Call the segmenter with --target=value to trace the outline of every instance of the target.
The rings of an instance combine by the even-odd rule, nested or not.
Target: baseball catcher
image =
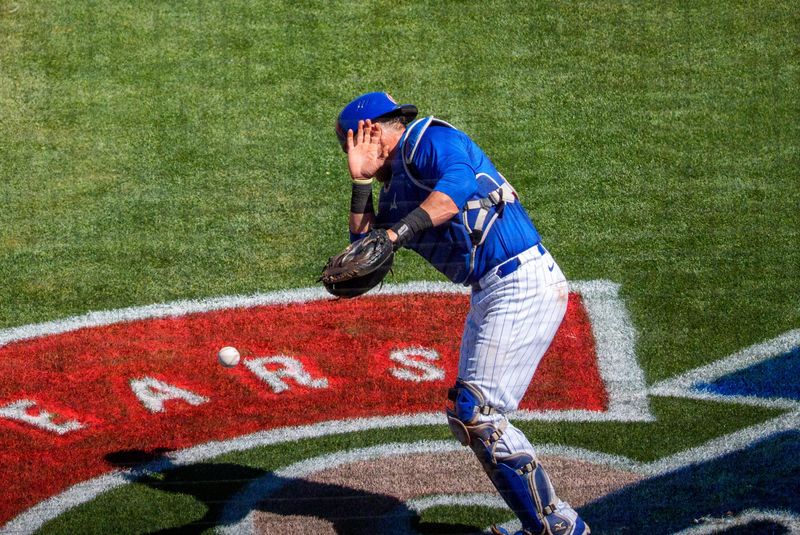
[[[454,436],[474,452],[494,486],[521,521],[522,528],[516,535],[586,535],[591,531],[573,508],[558,497],[549,477],[524,433],[511,423],[505,414],[517,408],[541,359],[553,339],[568,307],[568,286],[564,274],[542,242],[537,229],[521,203],[518,194],[475,142],[450,124],[432,116],[417,119],[417,107],[397,104],[388,94],[379,92],[362,95],[343,108],[336,123],[336,134],[347,158],[352,185],[349,223],[352,246],[330,261],[321,279],[331,293],[349,297],[363,293],[379,282],[391,266],[392,250],[405,246],[419,254],[453,282],[471,287],[472,296],[460,348],[458,376],[448,395],[447,421]],[[372,180],[381,182],[377,213],[373,207]],[[509,535],[503,526],[494,526],[493,534]]]

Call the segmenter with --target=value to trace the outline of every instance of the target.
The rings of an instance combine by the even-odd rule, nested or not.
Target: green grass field
[[[332,131],[339,109],[357,94],[382,89],[469,132],[516,187],[548,246],[570,280],[608,279],[618,283],[639,334],[637,355],[650,385],[800,326],[800,15],[794,2],[388,2],[239,0],[202,2],[96,0],[87,2],[0,0],[0,328],[15,327],[89,312],[177,300],[313,286],[325,259],[346,244],[349,189],[346,162]],[[617,447],[612,426],[600,434],[557,424],[564,441],[638,456],[650,446],[640,442]],[[408,251],[396,260],[395,281],[441,280],[436,272]],[[726,421],[744,425],[745,415],[729,413]],[[651,454],[667,453],[670,445],[658,444]]]

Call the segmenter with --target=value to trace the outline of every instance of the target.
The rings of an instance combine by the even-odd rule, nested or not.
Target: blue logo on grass
[[[747,396],[768,399],[782,398],[800,402],[800,347],[796,347],[790,351],[770,359],[729,374],[712,381],[696,383],[695,389],[704,392],[725,396]]]
[[[581,516],[595,522],[592,526],[602,526],[601,533],[665,535],[705,526],[699,533],[781,534],[790,532],[787,527],[796,525],[800,510],[800,431],[789,431],[769,437],[744,449],[709,461],[692,465],[640,482],[578,509]]]

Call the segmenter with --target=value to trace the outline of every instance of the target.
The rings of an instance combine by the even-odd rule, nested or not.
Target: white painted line
[[[590,317],[596,342],[600,372],[609,394],[610,410],[606,412],[580,410],[560,411],[520,411],[511,415],[511,419],[558,421],[650,421],[654,419],[647,402],[644,376],[635,358],[635,332],[625,307],[618,295],[619,285],[607,281],[571,282],[572,289],[581,295]],[[158,472],[178,466],[199,462],[229,452],[246,450],[258,446],[370,429],[443,424],[445,419],[441,413],[424,413],[410,416],[398,416],[326,422],[313,425],[265,431],[228,441],[215,441],[176,452],[168,458],[128,471],[111,473],[76,485],[30,508],[0,528],[0,534],[38,530],[43,524],[77,505],[93,500],[98,494],[126,484],[137,478],[137,474]],[[184,301],[107,311],[94,312],[57,321],[0,330],[0,347],[15,342],[82,329],[153,318],[174,317],[217,310],[306,302],[331,298],[323,288],[308,288],[245,296],[234,296]],[[386,286],[373,293],[379,295],[401,295],[419,293],[467,294],[470,289],[444,282],[413,282]],[[621,337],[618,342],[613,341],[615,336]]]
[[[765,408],[792,410],[798,408],[800,403],[794,400],[779,398],[761,398],[753,396],[732,396],[690,389],[683,389],[659,388],[656,390],[651,390],[650,394],[654,396],[667,397],[674,397],[706,401],[721,402],[747,405]]]
[[[610,410],[603,412],[584,410],[558,410],[542,411],[520,410],[507,414],[511,420],[534,421],[559,421],[582,422],[590,421],[595,422],[608,421],[621,422],[644,422],[655,421],[655,417],[651,414],[647,413],[637,413],[633,410],[623,410],[619,409],[615,412]]]
[[[41,502],[16,517],[0,528],[0,534],[9,534],[32,533],[36,531],[49,521],[54,519],[69,510],[90,501],[99,495],[103,493],[135,481],[136,478],[131,471],[124,473],[112,473],[79,483],[59,494]],[[166,466],[160,468],[165,469]]]
[[[765,407],[769,408],[790,409],[800,408],[800,402],[791,399],[773,398],[762,398],[754,396],[730,396],[702,391],[696,388],[699,383],[710,383],[727,375],[735,373],[786,353],[800,346],[800,329],[790,331],[772,339],[754,345],[737,352],[723,359],[689,371],[678,376],[660,382],[652,386],[649,390],[650,395],[670,397],[678,397],[702,400],[720,401]]]
[[[741,350],[725,358],[692,370],[674,378],[663,381],[655,386],[691,386],[699,382],[710,382],[728,374],[736,372],[790,351],[795,348],[800,347],[800,329],[787,332],[772,339],[751,346]]]
[[[321,288],[305,288],[307,289],[290,290],[247,296],[234,296],[182,301],[105,311],[98,311],[59,320],[0,330],[0,347],[14,342],[83,329],[154,318],[177,317],[189,314],[234,308],[249,308],[257,306],[292,303],[299,303],[324,299],[331,296]]]
[[[800,429],[800,411],[794,411],[765,422],[713,439],[703,445],[683,451],[671,456],[643,465],[640,469],[645,473],[652,475],[659,475],[672,471],[677,467],[684,467],[702,462],[744,449],[755,442],[777,433]]]
[[[637,334],[626,308],[619,296],[619,284],[604,280],[570,282],[571,288],[581,295],[589,317],[595,341],[599,370],[609,396],[609,412],[621,421],[654,421],[655,419],[650,409],[644,372],[639,365],[635,351]]]
[[[674,535],[706,535],[723,532],[735,527],[744,527],[753,522],[772,522],[787,529],[790,534],[795,535],[800,534],[800,516],[783,511],[748,509],[735,516],[723,518],[717,518],[705,517],[700,519],[702,523],[695,527],[688,528],[677,533]]]
[[[408,508],[418,514],[430,508],[442,506],[477,506],[501,509],[507,509],[506,503],[499,495],[480,493],[466,493],[464,494],[440,494],[422,497],[409,500],[406,504]]]

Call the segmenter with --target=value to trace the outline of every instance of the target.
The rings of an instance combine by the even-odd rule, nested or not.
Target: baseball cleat
[[[544,533],[555,535],[589,535],[591,531],[588,525],[584,523],[580,517],[576,517],[574,521],[560,517],[556,512],[544,518],[547,527]]]
[[[590,535],[591,531],[588,525],[584,523],[580,517],[577,517],[574,525],[567,523],[559,522],[558,520],[545,518],[548,527],[539,535]],[[491,528],[492,535],[512,535],[508,530],[507,529],[494,525]],[[514,535],[535,535],[532,531],[520,530],[513,534]]]

